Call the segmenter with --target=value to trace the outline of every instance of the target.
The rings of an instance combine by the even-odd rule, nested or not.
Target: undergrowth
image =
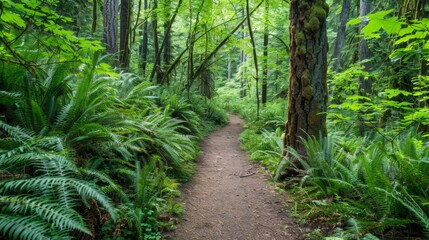
[[[300,171],[302,176],[282,179],[283,187],[288,189],[290,198],[295,201],[290,214],[297,218],[299,222],[309,225],[316,229],[307,234],[307,239],[388,239],[398,237],[412,239],[421,239],[428,237],[429,187],[429,145],[424,136],[411,126],[390,138],[375,131],[368,131],[366,135],[360,136],[352,131],[330,131],[328,137],[324,139],[309,138],[301,140],[307,149],[308,157],[304,159],[292,148],[285,149],[289,157],[297,158],[304,169]],[[283,148],[282,136],[284,129],[283,108],[287,103],[279,100],[262,109],[258,120],[255,114],[247,115],[246,129],[240,136],[242,146],[249,154],[252,160],[256,161],[269,170],[273,177],[278,177],[286,167],[296,167],[291,165],[288,158],[282,156]],[[231,111],[241,114],[247,114],[255,108],[243,107],[229,102],[224,105]]]
[[[174,229],[175,219],[183,214],[183,206],[173,201],[179,194],[179,182],[187,181],[194,173],[194,162],[200,152],[198,143],[206,133],[227,121],[227,115],[211,100],[206,103],[200,98],[189,99],[176,93],[159,89],[146,80],[132,74],[124,73],[118,74],[104,69],[103,58],[95,53],[91,62],[82,66],[72,65],[51,65],[38,69],[39,75],[29,76],[24,69],[14,69],[16,78],[6,78],[2,83],[1,93],[8,97],[0,99],[0,107],[3,111],[0,122],[0,235],[7,239],[160,239],[160,231]]]

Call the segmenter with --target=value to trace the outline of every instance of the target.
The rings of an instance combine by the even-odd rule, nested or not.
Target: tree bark
[[[333,70],[337,72],[341,72],[341,52],[344,45],[345,38],[346,24],[349,18],[351,5],[351,0],[344,0],[343,2],[341,11],[340,16],[340,23],[338,27],[336,40],[332,57],[334,59],[333,66]]]
[[[130,57],[130,42],[131,24],[132,2],[132,0],[121,0],[120,21],[120,42],[119,67],[122,69],[127,70],[129,69]]]
[[[264,19],[265,22],[264,29],[263,52],[262,74],[262,84],[261,91],[262,89],[261,96],[261,103],[265,106],[267,101],[267,97],[268,67],[268,49],[269,37],[268,26],[269,6],[269,0],[265,0]]]
[[[118,0],[106,0],[104,1],[103,10],[103,20],[104,40],[106,45],[106,49],[108,53],[112,54],[116,54],[118,51],[118,41],[117,43],[118,35]]]
[[[328,43],[326,30],[327,26],[326,18],[328,14],[329,7],[324,0],[292,0],[290,3],[290,67],[288,97],[288,114],[285,132],[284,143],[285,148],[290,147],[294,148],[301,156],[306,156],[306,150],[302,143],[300,142],[301,138],[306,139],[310,136],[323,137],[327,136],[326,122],[327,100],[327,57]]]
[[[427,1],[428,0],[405,0],[401,6],[400,5],[399,13],[399,17],[404,17],[408,19],[409,20],[421,19],[423,17],[427,17],[424,10],[424,7]]]
[[[148,53],[148,21],[149,19],[146,15],[145,18],[143,25],[143,35],[141,47],[141,54],[142,60],[141,67],[143,74],[143,76],[146,76],[147,61]],[[147,11],[149,7],[148,4],[148,0],[144,0],[144,11],[147,15]]]

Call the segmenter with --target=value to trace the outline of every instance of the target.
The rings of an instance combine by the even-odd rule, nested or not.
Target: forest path
[[[286,239],[290,240],[303,239],[303,231],[287,214],[284,209],[284,200],[274,192],[274,187],[265,182],[268,177],[258,172],[259,166],[250,163],[246,153],[240,149],[239,135],[242,130],[242,120],[236,116],[230,116],[230,124],[210,134],[202,143],[203,153],[197,161],[197,171],[191,182],[183,185],[182,189],[186,212],[185,217],[175,231],[164,234],[163,239],[186,240],[261,240]]]

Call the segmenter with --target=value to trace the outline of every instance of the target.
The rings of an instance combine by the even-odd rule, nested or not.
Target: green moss
[[[305,36],[303,32],[298,32],[296,35],[296,43],[299,44],[303,44],[305,41]]]
[[[315,33],[319,29],[321,24],[318,18],[314,16],[313,17],[309,17],[311,18],[306,22],[304,24],[304,30],[309,33]]]
[[[312,97],[314,93],[314,91],[313,87],[309,86],[305,87],[304,86],[302,93],[302,95],[303,97],[308,99]]]
[[[302,1],[300,2],[298,7],[300,11],[306,11],[306,10],[310,9],[310,6],[309,5],[306,1]]]
[[[304,44],[300,44],[297,49],[297,54],[305,54],[307,51],[307,49]]]
[[[308,33],[315,33],[320,28],[321,24],[325,22],[328,15],[329,9],[329,7],[324,0],[318,0],[310,9],[308,21],[307,20],[304,24],[304,30]]]
[[[324,0],[322,3],[322,6],[326,13],[327,16],[329,12],[329,4],[327,4]]]
[[[310,82],[310,73],[308,69],[305,69],[303,73],[301,78],[301,82],[302,86],[306,87],[309,86]]]
[[[327,13],[323,7],[319,6],[315,5],[317,6],[313,6],[310,11],[310,17],[317,17],[319,20],[320,21],[324,22],[325,21],[327,17]]]

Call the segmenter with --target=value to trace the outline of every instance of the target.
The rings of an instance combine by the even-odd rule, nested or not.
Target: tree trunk
[[[240,97],[242,98],[246,97],[245,79],[244,79],[246,71],[244,65],[246,61],[247,56],[243,49],[241,50],[240,65],[242,69],[241,71],[240,86]],[[243,23],[241,29],[242,27],[242,39],[245,39],[246,37],[245,26],[246,28],[245,23]],[[245,10],[246,9],[242,8],[242,16],[243,20],[245,16]]]
[[[141,52],[142,60],[141,67],[143,74],[143,76],[146,76],[147,61],[148,53],[148,21],[149,19],[146,15],[145,18],[143,25],[143,35],[141,47]],[[147,15],[147,11],[149,7],[148,4],[148,0],[144,0],[144,11]]]
[[[112,54],[116,54],[118,51],[118,41],[117,43],[118,35],[118,0],[106,0],[104,1],[103,10],[103,20],[104,36],[104,40],[106,44],[106,49],[108,53]]]
[[[310,136],[323,137],[327,136],[326,122],[327,100],[327,52],[328,46],[326,24],[326,18],[328,14],[329,7],[324,0],[291,0],[290,5],[290,68],[288,98],[288,114],[285,132],[284,143],[285,148],[290,147],[294,148],[299,154],[306,156],[306,150],[302,143],[300,138],[306,139]]]
[[[158,0],[154,0],[152,10],[153,14],[152,23],[153,37],[154,53],[154,57],[155,61],[154,64],[154,68],[156,76],[156,82],[157,84],[161,84],[161,59],[157,56],[160,56],[159,40],[158,35],[158,13],[157,15],[158,7]],[[154,76],[151,76],[151,80],[152,78]]]
[[[253,56],[255,71],[255,82],[256,90],[255,88],[256,96],[256,108],[257,106],[256,113],[256,119],[259,120],[260,108],[259,89],[259,76],[257,55],[256,51],[256,47],[251,24],[250,15],[249,0],[246,0],[246,7],[247,21],[249,32],[250,40],[252,47]]]
[[[333,70],[337,72],[340,72],[341,68],[341,52],[344,45],[345,38],[346,24],[349,18],[351,5],[351,0],[344,0],[342,6],[340,17],[340,23],[338,27],[336,40],[332,57],[334,59],[333,66]]]
[[[129,69],[130,57],[130,42],[131,22],[132,4],[132,0],[121,0],[120,21],[120,48],[119,63],[119,67],[122,69],[127,70]]]
[[[98,10],[98,0],[93,0],[92,17],[92,21],[91,34],[92,36],[95,32],[97,28],[98,16],[97,12]]]
[[[171,7],[171,0],[165,0],[164,5],[164,7],[165,19],[169,19],[164,22],[164,38],[163,42],[165,43],[163,47],[163,57],[164,65],[168,67],[171,63],[172,55],[172,44],[171,33],[170,24],[172,23],[170,17],[171,19],[171,13],[170,15]]]
[[[232,70],[231,51],[228,53],[227,66],[227,78],[228,80],[232,78]]]
[[[370,94],[372,90],[372,80],[373,79],[369,78],[360,77],[359,80],[359,89],[360,95],[365,96]],[[361,37],[359,41],[359,61],[363,61],[371,58],[371,53],[368,47],[367,42],[364,38],[365,37]],[[369,0],[360,0],[360,8],[359,13],[360,17],[366,16],[366,15],[370,13],[370,9]],[[370,72],[371,68],[371,64],[370,62],[366,62],[362,64],[364,67],[364,71],[369,72]],[[359,34],[361,34],[361,30],[365,27],[367,23],[366,21],[362,21],[359,25]]]
[[[404,17],[408,19],[408,20],[412,20],[421,19],[422,17],[426,17],[425,11],[424,8],[426,4],[427,0],[405,0],[403,4],[400,6],[399,13],[399,17]]]
[[[265,6],[264,19],[265,23],[264,28],[263,52],[262,74],[262,86],[261,101],[264,107],[266,105],[267,99],[267,92],[268,72],[268,45],[269,41],[268,28],[269,5],[269,0],[265,0]]]

